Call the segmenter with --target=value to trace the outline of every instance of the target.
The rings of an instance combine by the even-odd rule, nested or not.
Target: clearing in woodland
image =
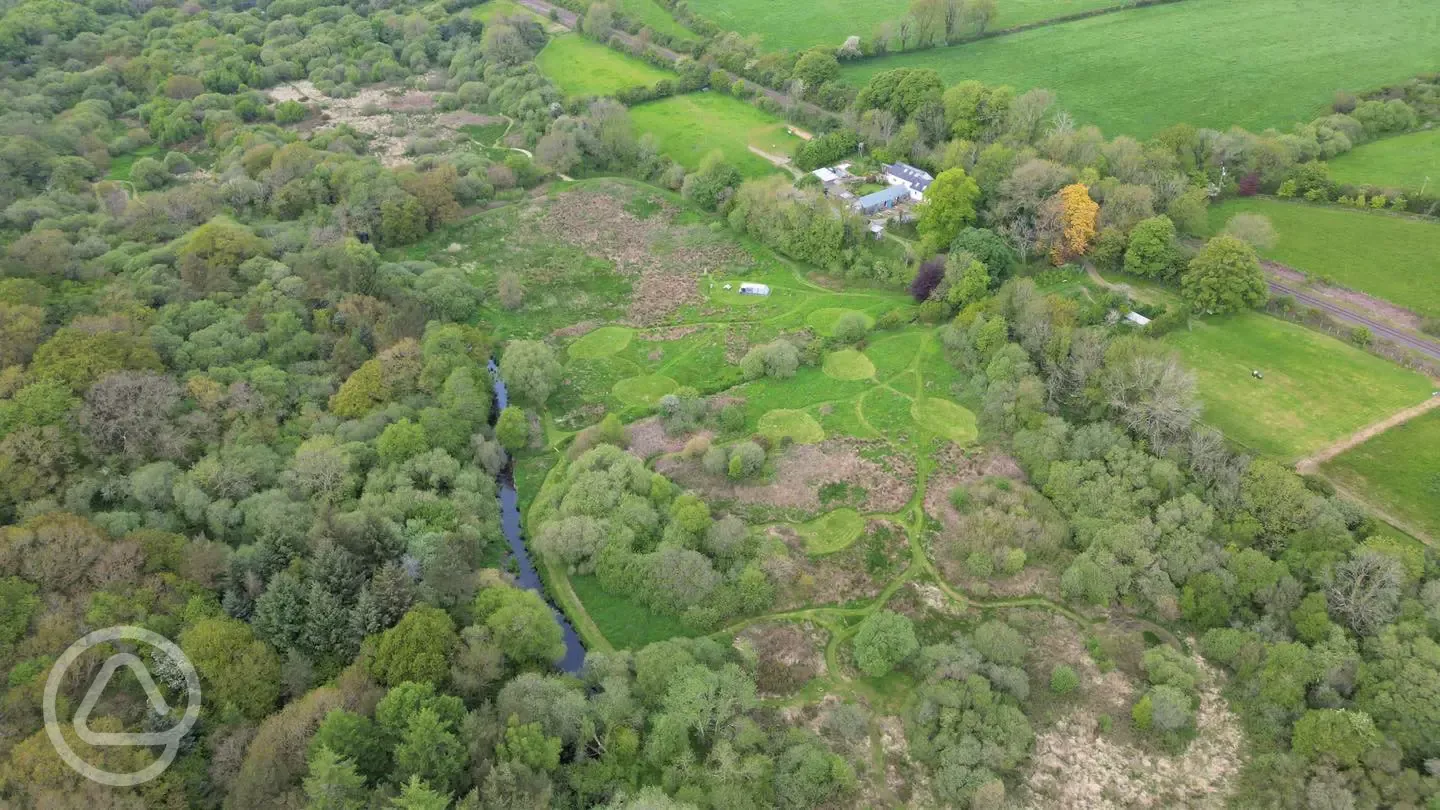
[[[1226,201],[1209,209],[1211,231],[1220,231],[1235,213],[1257,213],[1269,218],[1278,237],[1273,248],[1262,251],[1263,257],[1411,309],[1424,316],[1440,317],[1440,224],[1415,217],[1258,197]]]
[[[631,117],[637,132],[654,134],[662,151],[691,171],[696,169],[707,154],[719,150],[728,163],[737,167],[746,177],[755,177],[779,171],[774,164],[750,151],[751,146],[773,155],[790,155],[801,140],[788,133],[784,122],[732,97],[710,92],[702,92],[641,104],[631,109]]]
[[[1325,114],[1336,90],[1366,91],[1434,68],[1435,42],[1440,30],[1433,5],[1402,0],[1380,0],[1359,4],[1345,0],[1189,0],[1109,14],[953,47],[931,49],[860,61],[844,68],[842,75],[858,86],[877,72],[902,67],[936,69],[948,85],[967,78],[1024,90],[1044,88],[1057,92],[1059,105],[1082,123],[1096,124],[1109,136],[1125,134],[1145,138],[1177,122],[1225,130],[1235,124],[1257,132],[1269,127],[1283,128]]]
[[[1204,408],[1202,419],[1246,447],[1291,462],[1430,396],[1432,384],[1424,375],[1405,369],[1328,336],[1257,312],[1238,315],[1192,320],[1190,328],[1171,333],[1164,340],[1179,350],[1186,366],[1195,371]],[[1262,380],[1251,376],[1254,370],[1262,372]]]
[[[570,97],[598,96],[609,95],[623,89],[641,86],[651,86],[663,80],[676,78],[674,74],[577,34],[569,34],[551,39],[536,57],[536,63],[544,74]]]

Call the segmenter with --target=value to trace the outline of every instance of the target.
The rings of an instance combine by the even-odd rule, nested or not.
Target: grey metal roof
[[[917,191],[922,191],[935,179],[929,173],[905,163],[896,163],[885,166],[885,172],[901,179],[908,183]]]
[[[855,204],[862,208],[867,208],[907,198],[910,190],[903,186],[890,186],[883,190],[874,192],[861,197]]]

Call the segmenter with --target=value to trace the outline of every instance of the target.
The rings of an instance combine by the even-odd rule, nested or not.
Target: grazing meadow
[[[662,80],[675,78],[674,74],[577,34],[569,34],[552,39],[536,57],[536,62],[543,73],[570,97],[608,95],[622,89],[638,86],[651,86]]]
[[[1254,312],[1192,321],[1191,327],[1171,333],[1164,339],[1179,351],[1186,365],[1196,373],[1204,411],[1201,418],[1247,448],[1291,463],[1395,412],[1426,400],[1433,388],[1430,380],[1418,372],[1409,371],[1333,338],[1279,319]],[[1252,370],[1260,370],[1264,379],[1252,377]]]
[[[1404,424],[1396,426],[1333,459],[1321,468],[1325,474],[1401,520],[1411,522],[1422,531],[1440,538],[1440,410],[1433,410]]]
[[[966,78],[1019,89],[1048,88],[1079,122],[1096,124],[1108,135],[1149,136],[1176,122],[1224,130],[1235,124],[1257,132],[1269,127],[1285,127],[1324,113],[1337,90],[1361,91],[1406,79],[1418,71],[1432,69],[1440,23],[1432,5],[1401,0],[1375,0],[1364,5],[1342,0],[1186,0],[1180,2],[1104,15],[954,47],[918,51],[857,62],[844,68],[842,75],[858,86],[877,72],[902,67],[936,69],[948,85]]]
[[[760,35],[762,47],[767,50],[791,49],[802,50],[816,45],[838,47],[851,35],[870,38],[881,23],[897,21],[908,12],[908,4],[894,0],[875,2],[864,0],[817,0],[801,3],[776,3],[763,0],[694,0],[689,4],[693,11],[724,29]],[[1017,26],[1098,9],[1123,7],[1125,3],[1118,0],[1002,0],[990,27],[994,29]]]
[[[1261,252],[1265,258],[1322,277],[1432,317],[1440,316],[1440,223],[1415,217],[1266,198],[1229,200],[1209,208],[1210,231],[1218,232],[1233,215],[1244,212],[1261,214],[1269,218],[1277,235],[1275,246]]]
[[[1330,175],[1341,183],[1369,184],[1412,191],[1434,189],[1440,182],[1440,129],[1431,129],[1383,138],[1362,145],[1330,162]]]
[[[760,176],[780,170],[768,160],[750,151],[751,146],[773,155],[788,157],[800,142],[799,138],[788,133],[784,122],[732,97],[710,92],[703,92],[669,98],[636,106],[630,112],[637,132],[654,134],[662,150],[688,169],[696,169],[709,151],[718,150],[747,177]]]

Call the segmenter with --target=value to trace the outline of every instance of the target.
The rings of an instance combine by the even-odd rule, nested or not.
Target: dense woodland
[[[1172,625],[1231,676],[1227,693],[1251,747],[1236,806],[1302,808],[1440,807],[1440,560],[1386,540],[1362,510],[1270,461],[1237,455],[1199,421],[1194,378],[1156,341],[1115,331],[1109,300],[1084,308],[1011,276],[1033,257],[1094,262],[1177,283],[1197,314],[1253,308],[1266,298],[1252,244],[1265,238],[1261,222],[1197,246],[1209,198],[1261,188],[1318,200],[1341,196],[1318,161],[1434,113],[1432,85],[1415,84],[1418,100],[1339,100],[1336,113],[1283,134],[1172,129],[1145,144],[1074,124],[1047,92],[942,84],[932,72],[890,71],[855,93],[838,84],[834,54],[765,55],[731,34],[706,37],[677,86],[703,86],[723,67],[845,112],[797,157],[806,168],[849,155],[863,139],[875,159],[907,158],[939,175],[918,223],[922,254],[901,261],[868,248],[861,220],[835,214],[817,190],[778,179],[747,181],[717,158],[688,173],[631,130],[625,107],[612,99],[566,101],[530,62],[547,34],[529,17],[484,24],[467,2],[236,4],[23,0],[0,15],[0,553],[0,669],[7,673],[0,730],[0,796],[13,807],[218,808],[819,807],[854,803],[856,740],[867,733],[863,708],[839,704],[814,729],[786,723],[757,696],[754,660],[722,638],[679,639],[588,659],[578,675],[556,673],[562,638],[545,600],[506,582],[495,479],[560,380],[553,345],[512,340],[473,318],[479,301],[522,298],[524,278],[480,290],[461,273],[396,251],[486,205],[515,199],[553,173],[630,175],[671,188],[736,231],[827,272],[909,289],[982,408],[985,430],[1006,443],[1066,525],[1040,532],[1023,508],[994,492],[965,564],[975,572],[1062,559],[1065,597]],[[564,478],[529,531],[537,550],[702,632],[768,609],[778,588],[752,529],[619,451],[625,428],[610,419],[575,439]],[[903,667],[920,682],[905,718],[911,754],[947,806],[1000,807],[1031,746],[1022,639],[1000,621],[921,647],[905,617],[881,611],[856,634],[855,664],[872,676]],[[88,629],[138,624],[175,639],[200,670],[207,706],[175,765],[155,782],[119,791],[88,783],[60,762],[41,727],[41,693],[52,660]],[[455,147],[443,132],[412,139],[406,164],[388,167],[367,153],[367,135],[347,126],[312,129],[316,110],[263,92],[300,78],[341,99],[377,82],[408,83],[436,93],[439,108],[509,116],[536,158]],[[1161,750],[1182,750],[1195,731],[1196,664],[1164,645],[1148,653],[1134,720]],[[92,725],[109,729],[169,728],[132,685],[104,701]],[[785,377],[817,354],[784,341],[747,354],[744,375]],[[724,418],[689,391],[661,402],[666,429],[679,436]],[[738,480],[757,474],[771,448],[751,443],[705,456],[705,465]],[[146,760],[141,749],[94,749],[73,741],[94,762],[125,771]],[[486,363],[494,354],[517,402],[495,414]],[[62,693],[73,706],[94,674],[75,672]]]

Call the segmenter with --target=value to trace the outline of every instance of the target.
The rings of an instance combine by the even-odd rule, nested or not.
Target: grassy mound
[[[822,555],[840,551],[848,547],[856,541],[864,530],[865,520],[855,510],[847,508],[836,510],[799,527],[800,534],[805,537],[807,553],[811,555]]]
[[[609,356],[617,353],[629,345],[633,336],[633,330],[623,327],[610,326],[597,329],[584,335],[569,346],[568,354],[571,359],[589,359]]]
[[[955,443],[963,445],[973,442],[978,436],[975,415],[967,409],[947,400],[934,398],[918,399],[911,407],[911,416],[920,428],[946,438]]]
[[[823,440],[825,436],[823,428],[810,414],[800,410],[781,409],[767,412],[759,420],[759,432],[770,438],[774,442],[778,443],[787,436],[796,444],[812,444]]]
[[[807,317],[806,323],[819,334],[829,337],[833,335],[835,326],[841,318],[853,312],[863,315],[866,320],[867,328],[873,328],[875,321],[869,314],[846,308],[826,308],[816,310]]]
[[[861,380],[873,377],[875,373],[875,366],[865,354],[853,349],[846,349],[828,354],[824,361],[822,369],[825,375],[838,380],[847,381]]]
[[[612,394],[621,401],[631,405],[650,406],[658,402],[660,398],[674,390],[677,386],[676,381],[664,375],[652,374],[623,379],[616,383],[612,389]]]

